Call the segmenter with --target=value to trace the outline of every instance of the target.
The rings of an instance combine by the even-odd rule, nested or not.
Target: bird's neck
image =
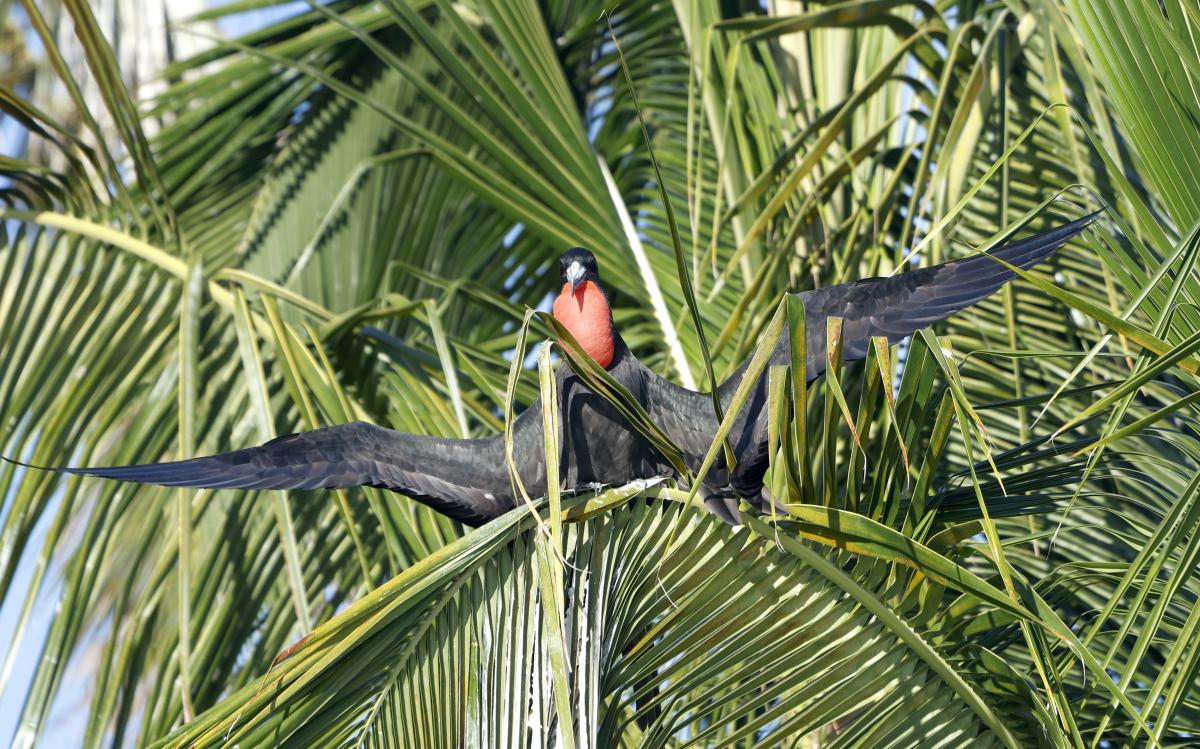
[[[564,284],[553,306],[554,317],[563,324],[590,357],[601,367],[606,368],[613,362],[616,345],[610,305],[603,291],[593,281],[585,281],[576,288],[573,295],[569,284]]]

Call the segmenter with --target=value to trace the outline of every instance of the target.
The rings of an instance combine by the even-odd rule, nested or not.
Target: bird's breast
[[[561,467],[568,488],[594,482],[611,485],[620,485],[632,480],[658,475],[654,449],[617,409],[600,396],[590,390],[574,374],[563,384],[563,450]],[[628,387],[638,396],[635,383],[621,382]],[[620,373],[613,374],[621,381]]]

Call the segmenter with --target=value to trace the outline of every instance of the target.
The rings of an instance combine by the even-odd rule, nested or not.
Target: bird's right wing
[[[515,506],[504,457],[502,436],[485,439],[443,439],[403,433],[362,422],[356,422],[279,437],[259,446],[182,461],[114,467],[51,468],[60,472],[165,486],[218,489],[326,489],[368,486],[396,491],[428,505],[446,515],[470,525],[481,525]],[[544,493],[544,466],[539,405],[535,404],[515,423],[514,450],[519,462],[531,462],[520,471],[530,491]],[[535,485],[540,465],[541,485]]]

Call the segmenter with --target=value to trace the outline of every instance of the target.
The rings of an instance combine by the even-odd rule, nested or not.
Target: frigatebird
[[[448,439],[403,433],[364,422],[354,422],[280,437],[255,447],[182,461],[115,467],[51,468],[60,472],[166,486],[217,489],[326,489],[366,486],[388,489],[409,497],[467,525],[478,526],[516,507],[517,501],[506,463],[503,437]],[[1040,263],[1097,218],[1095,213],[984,254],[881,278],[871,278],[800,293],[806,312],[807,377],[811,381],[824,372],[827,360],[826,319],[841,316],[843,362],[865,359],[872,337],[885,336],[892,344],[991,295],[1017,274],[993,257],[1024,270]],[[675,385],[644,366],[627,347],[616,328],[594,255],[584,248],[572,248],[560,260],[560,288],[552,312],[593,360],[628,389],[683,453],[689,469],[696,472],[715,437],[718,425],[711,396]],[[566,361],[556,370],[562,429],[561,482],[564,489],[676,475],[674,468],[607,400],[589,390]],[[720,458],[705,476],[701,493],[711,511],[736,525],[740,498],[762,510],[767,456],[766,376],[764,372],[735,420],[729,436],[737,465],[731,473]],[[531,496],[546,494],[546,472],[540,401],[536,401],[516,419],[513,428],[515,471]],[[727,410],[749,364],[748,359],[716,390],[720,401]],[[769,361],[771,365],[790,362],[788,335],[782,335]]]

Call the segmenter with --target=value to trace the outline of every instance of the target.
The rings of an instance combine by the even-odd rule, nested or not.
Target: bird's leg
[[[743,497],[748,502],[760,513],[767,515],[774,513],[775,515],[783,517],[788,517],[789,513],[786,507],[780,503],[775,501],[768,487],[764,485],[758,495],[751,497]]]

